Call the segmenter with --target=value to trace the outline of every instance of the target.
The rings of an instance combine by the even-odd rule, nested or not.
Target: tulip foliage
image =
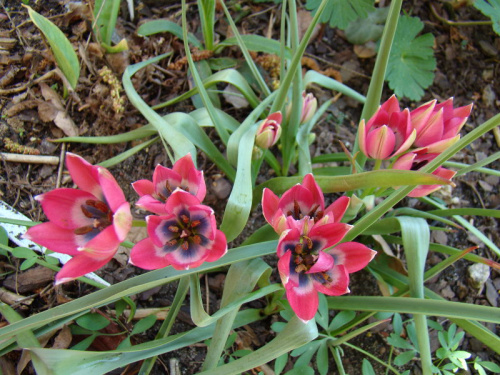
[[[392,0],[375,67],[374,77],[366,97],[333,79],[312,71],[302,77],[301,58],[324,11],[330,14],[336,2],[321,1],[304,35],[299,39],[295,1],[284,1],[282,22],[285,34],[280,42],[255,35],[241,35],[223,1],[219,3],[235,36],[217,44],[213,38],[215,1],[198,1],[205,39],[201,41],[188,32],[187,5],[182,1],[182,28],[169,21],[142,25],[137,34],[145,36],[160,32],[171,32],[184,40],[186,58],[194,88],[178,97],[152,108],[131,84],[133,75],[167,56],[158,56],[126,68],[122,82],[128,98],[150,123],[145,127],[112,139],[125,142],[142,137],[158,136],[165,143],[168,165],[156,165],[151,175],[130,183],[138,196],[126,197],[112,174],[119,168],[119,162],[158,139],[150,140],[97,166],[89,164],[82,156],[66,153],[66,167],[77,188],[58,188],[37,196],[48,221],[30,227],[23,236],[50,250],[73,256],[55,276],[55,284],[69,283],[101,268],[111,261],[121,245],[129,249],[129,266],[149,271],[44,312],[23,319],[9,307],[1,307],[10,324],[0,329],[0,343],[4,353],[18,346],[30,351],[36,371],[41,374],[104,373],[141,360],[141,374],[149,373],[158,355],[212,338],[201,370],[205,374],[237,374],[271,362],[280,374],[288,360],[287,354],[318,350],[318,361],[332,353],[340,373],[344,373],[340,349],[352,338],[383,322],[375,312],[414,314],[421,372],[431,375],[434,364],[428,340],[427,316],[444,316],[495,351],[500,351],[500,338],[475,321],[500,322],[495,308],[449,302],[426,288],[423,283],[460,258],[499,268],[497,263],[462,250],[430,243],[428,220],[439,226],[451,226],[470,231],[498,256],[500,249],[460,215],[468,211],[452,212],[430,196],[444,186],[452,186],[456,171],[444,163],[459,151],[500,124],[498,115],[466,134],[462,131],[474,107],[451,98],[403,108],[395,94],[382,102],[382,82],[403,1]],[[176,281],[180,282],[155,340],[131,346],[130,339],[115,351],[101,352],[41,348],[37,337],[49,329],[53,330],[97,308],[104,314],[104,305],[128,303],[131,320],[136,307],[130,296]],[[311,156],[309,145],[314,141],[314,126],[323,120],[334,99],[319,103],[311,88],[316,83],[365,103],[354,145],[343,146],[345,153]],[[279,313],[286,319],[275,338],[255,350],[225,363],[222,354],[231,331],[270,316],[279,321]],[[214,55],[228,46],[237,46],[245,59],[245,71],[231,68],[213,72],[213,64],[195,63],[189,43]],[[207,185],[203,171],[197,168],[197,160],[206,160],[233,184],[227,200],[213,208],[206,202]],[[208,314],[201,298],[200,275],[217,270],[226,274],[220,309]],[[244,119],[235,119],[220,104],[218,92],[209,89],[215,85],[229,85],[248,101],[251,108]],[[279,84],[268,85],[249,52],[282,52]],[[351,273],[358,273],[365,283],[378,283],[382,296],[350,296]],[[170,331],[184,301],[189,301],[190,315],[197,327],[171,336]],[[197,108],[194,112],[159,115],[157,109],[191,98]],[[449,254],[449,258],[424,273],[426,255],[429,250]],[[409,196],[439,209],[420,211],[405,208]],[[145,227],[146,237],[133,243],[126,240],[133,227]],[[396,244],[404,251],[408,273],[390,249]],[[326,375],[330,362],[323,360],[317,371]],[[464,166],[466,172],[481,167],[483,171],[494,173],[483,165]],[[488,210],[481,210],[480,215],[498,216]],[[398,374],[388,358],[387,368]],[[79,137],[62,140],[69,142],[82,141]],[[93,141],[104,143],[110,141],[104,137]],[[208,138],[205,127],[214,128]],[[245,304],[258,300],[251,309]],[[371,317],[376,320],[368,325],[365,321]],[[353,315],[344,322],[345,314]]]

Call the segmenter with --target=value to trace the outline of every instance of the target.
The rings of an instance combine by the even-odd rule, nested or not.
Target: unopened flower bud
[[[317,100],[312,93],[308,93],[307,95],[305,91],[302,94],[303,99],[302,102],[302,109],[301,113],[300,122],[302,124],[307,122],[312,118],[316,111],[317,107]]]
[[[280,137],[281,133],[281,125],[282,117],[281,112],[275,112],[267,117],[260,125],[256,133],[255,144],[263,149],[267,149],[271,147],[276,144]]]

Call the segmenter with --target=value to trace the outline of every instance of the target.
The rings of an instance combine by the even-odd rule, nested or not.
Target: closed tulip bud
[[[267,117],[260,125],[256,133],[255,144],[263,149],[267,149],[271,147],[276,144],[280,137],[281,133],[281,126],[282,116],[281,112],[275,112]]]

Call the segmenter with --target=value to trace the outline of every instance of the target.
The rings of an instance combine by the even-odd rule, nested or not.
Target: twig
[[[62,179],[64,163],[66,151],[66,143],[63,143],[61,149],[61,151],[59,159],[60,163],[59,162],[58,173],[56,183],[56,188],[60,188]]]
[[[59,165],[59,158],[55,156],[37,155],[28,155],[22,154],[4,153],[0,153],[0,158],[6,161],[10,162],[27,163],[36,164],[40,164]]]
[[[430,8],[433,15],[440,21],[450,26],[472,26],[487,25],[491,25],[494,23],[491,21],[451,21],[439,15],[436,10],[432,4],[429,4]]]

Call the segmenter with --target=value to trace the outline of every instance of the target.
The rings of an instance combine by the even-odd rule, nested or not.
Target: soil
[[[83,69],[75,91],[63,99],[62,83],[50,50],[39,31],[29,20],[26,10],[16,1],[2,1],[0,11],[0,144],[2,152],[23,154],[59,156],[68,151],[79,154],[92,163],[102,162],[137,145],[137,141],[107,145],[51,142],[75,130],[79,136],[100,136],[120,134],[144,126],[147,122],[121,92],[123,104],[114,103],[111,94],[112,87],[98,72],[107,66],[118,79],[126,66],[171,51],[172,56],[136,74],[132,82],[143,100],[152,105],[174,98],[189,89],[186,67],[177,61],[184,56],[182,43],[174,36],[164,33],[142,38],[135,33],[138,26],[148,20],[159,18],[180,21],[180,3],[173,1],[144,1],[137,4],[133,22],[123,1],[117,28],[118,37],[127,39],[129,51],[115,55],[106,55],[92,39],[88,10],[84,4],[51,0],[29,5],[59,26],[79,52]],[[432,99],[444,100],[453,96],[456,107],[474,102],[473,112],[463,131],[463,135],[500,111],[500,39],[489,26],[450,26],[433,16],[430,7],[431,3],[439,15],[452,21],[485,20],[484,16],[472,7],[463,6],[453,9],[444,2],[424,1],[404,1],[403,10],[425,22],[424,32],[431,32],[436,38],[434,47],[437,64],[435,80],[419,103],[402,100],[403,105],[413,107]],[[61,172],[58,165],[19,163],[3,160],[0,164],[0,199],[35,221],[44,221],[43,212],[33,197],[59,186],[72,187],[69,176]],[[366,93],[375,57],[360,58],[341,31],[324,26],[319,29],[306,53],[320,71],[328,71],[358,92]],[[359,104],[346,97],[339,97],[315,129],[316,139],[310,148],[313,155],[342,151],[336,139],[340,139],[348,148],[352,147],[361,109]],[[471,263],[462,259],[446,270],[428,286],[450,300],[493,306],[499,304],[500,274],[493,268],[483,290],[478,290],[469,285],[467,271]],[[478,207],[498,209],[500,205],[499,178],[474,172],[456,178],[454,190],[437,193],[439,197],[454,207]],[[129,183],[150,177],[156,164],[169,165],[162,143],[155,143],[110,169],[132,203],[138,198]],[[268,29],[271,37],[278,38],[281,5],[244,1],[231,9],[243,34],[262,34]],[[56,288],[52,286],[53,275],[49,274],[43,283],[23,292],[34,297],[33,304],[18,306],[18,311],[27,316],[91,292],[92,288],[82,283],[72,282]],[[199,372],[207,347],[201,343],[188,348],[160,356],[152,374],[172,373],[168,361],[176,360],[182,375]],[[217,217],[221,218],[230,188],[228,180],[200,153],[197,166],[205,171],[208,193],[205,203],[214,207]],[[233,349],[256,349],[275,337],[270,325],[280,317],[272,316],[239,330]],[[460,230],[455,232],[432,231],[432,241],[463,249],[478,244],[477,254],[498,262],[498,257],[470,233]],[[390,347],[386,339],[391,330],[390,324],[358,337],[352,343],[384,360],[389,359]],[[498,151],[500,139],[489,133],[454,157],[454,161],[472,164]],[[97,272],[107,281],[115,283],[144,271],[127,264],[127,254],[124,248],[111,263]],[[135,297],[139,308],[170,306],[177,286],[171,284],[156,290],[147,291]],[[380,295],[375,279],[366,270],[352,275],[351,290],[353,295]],[[42,92],[50,87],[73,123],[56,124],[47,113],[47,103],[58,106]],[[467,334],[460,348],[483,358],[500,364],[500,357]],[[471,217],[470,221],[495,243],[500,246],[498,219]],[[210,311],[215,311],[220,301],[224,273],[208,274]],[[7,278],[18,280],[24,273],[19,270],[20,259],[1,257],[3,287],[8,288]],[[343,364],[348,374],[361,374],[361,354],[349,348],[344,348]],[[172,333],[185,331],[193,327],[187,306],[183,306]],[[248,229],[231,246],[236,246],[264,222],[257,211],[252,217]],[[161,115],[177,111],[186,112],[194,110],[192,102],[188,100],[158,111]],[[238,119],[243,119],[249,110],[223,101],[223,109]],[[217,37],[222,40],[230,36],[222,11],[218,9]],[[321,104],[332,96],[332,92],[316,87],[311,88]],[[197,15],[192,9],[189,19],[189,30],[200,30]],[[407,199],[401,204],[421,209],[430,209],[415,199]],[[146,334],[134,336],[136,343],[155,338],[155,329]],[[431,252],[427,263],[431,266],[442,258]],[[133,374],[139,368],[135,365],[115,373]],[[117,344],[116,340],[99,348],[94,344],[93,350],[106,350]],[[413,374],[419,374],[418,362],[406,368]],[[248,373],[270,373],[271,365]],[[230,57],[240,57],[234,48],[223,52]],[[13,353],[4,360],[16,364],[17,354]],[[133,209],[135,218],[144,218],[144,211]],[[372,361],[378,375],[386,370]],[[267,260],[274,268],[277,260],[270,256]],[[489,324],[488,328],[498,334],[498,326]],[[383,99],[387,99],[393,92],[386,88]],[[263,307],[263,301],[256,301],[252,307]],[[498,161],[489,166],[496,170],[500,165]],[[268,173],[258,178],[264,180],[273,176]],[[208,134],[220,146],[214,132]],[[19,284],[14,283],[11,289],[19,291]],[[291,369],[294,362],[290,360],[286,369]],[[23,373],[34,373],[29,366]],[[145,236],[139,230],[135,238]],[[279,277],[274,273],[274,281],[279,283]],[[271,17],[275,22],[268,28]],[[336,368],[331,360],[330,369]]]

